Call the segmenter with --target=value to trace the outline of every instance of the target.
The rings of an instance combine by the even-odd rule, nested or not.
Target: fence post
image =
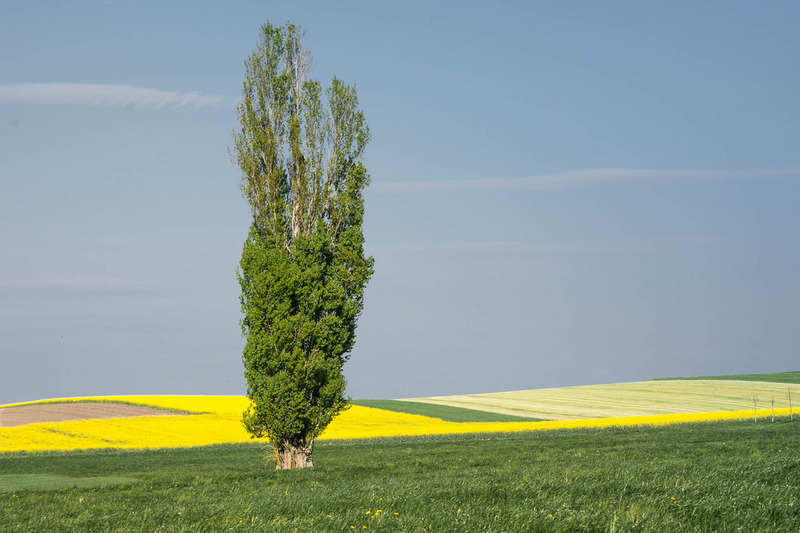
[[[754,422],[757,422],[757,404],[759,400],[757,396],[755,395],[753,396],[754,412]]]

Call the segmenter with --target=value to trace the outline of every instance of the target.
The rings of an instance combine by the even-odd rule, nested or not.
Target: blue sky
[[[796,2],[576,2],[289,2],[1,1],[0,13],[0,403],[66,396],[110,394],[244,394],[236,269],[250,214],[238,191],[239,170],[228,160],[245,59],[256,45],[260,24],[293,21],[306,29],[314,76],[327,85],[334,74],[356,87],[373,136],[365,161],[373,182],[366,195],[365,239],[376,262],[347,375],[353,398],[395,398],[564,386],[687,375],[795,370],[800,340],[800,216],[796,207],[800,191],[799,6]]]

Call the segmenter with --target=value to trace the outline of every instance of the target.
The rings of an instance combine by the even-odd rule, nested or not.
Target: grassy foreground
[[[258,444],[233,444],[190,449],[0,454],[0,529],[11,531],[367,531],[797,531],[800,526],[800,422],[777,421],[700,423],[657,427],[560,431],[503,435],[469,435],[324,442],[315,451],[316,468],[281,473],[263,465],[264,447]],[[80,486],[68,487],[70,477]]]

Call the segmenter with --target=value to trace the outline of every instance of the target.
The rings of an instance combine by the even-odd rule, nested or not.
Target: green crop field
[[[800,526],[800,422],[780,421],[698,423],[652,428],[558,431],[534,433],[328,442],[317,445],[315,469],[277,471],[264,465],[265,446],[258,444],[224,445],[190,449],[19,454],[0,454],[0,531],[300,531],[304,532],[367,531],[796,531]]]
[[[524,422],[537,421],[538,419],[527,417],[508,415],[479,410],[428,403],[393,400],[353,400],[351,404],[391,411],[430,417],[452,422]]]
[[[729,375],[707,376],[688,377],[666,378],[661,378],[664,380],[725,380],[748,381],[755,381],[781,383],[789,383],[800,384],[800,371],[786,372],[762,374],[745,374]]]
[[[774,408],[787,408],[791,397],[794,408],[800,404],[800,384],[794,371],[790,373],[751,375],[738,379],[734,376],[726,376],[727,379],[707,378],[656,380],[639,382],[543,389],[482,394],[408,399],[404,401],[462,408],[549,420],[571,420],[595,418],[741,410],[752,409],[756,397],[758,409],[770,408],[774,400]],[[772,378],[763,380],[747,379],[749,377]]]

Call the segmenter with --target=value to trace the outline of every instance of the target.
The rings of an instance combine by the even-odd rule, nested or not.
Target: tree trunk
[[[285,469],[313,467],[312,453],[313,449],[313,445],[300,445],[284,442],[276,447],[276,452],[277,460],[276,469]]]

